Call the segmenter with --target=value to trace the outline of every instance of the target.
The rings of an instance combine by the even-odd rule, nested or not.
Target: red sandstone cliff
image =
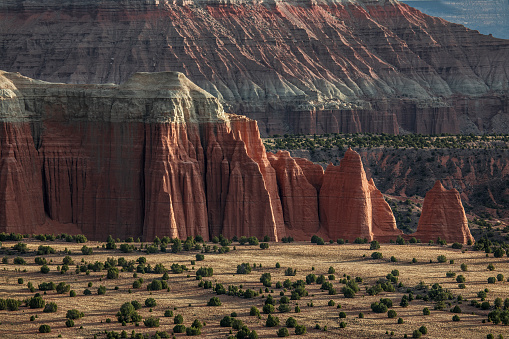
[[[269,163],[255,122],[245,117],[227,115],[215,98],[192,83],[180,73],[137,74],[123,85],[96,85],[76,86],[42,83],[10,73],[2,73],[3,88],[7,93],[1,112],[3,119],[0,135],[0,191],[1,231],[34,232],[45,222],[46,215],[53,221],[78,227],[82,232],[95,239],[102,239],[111,233],[114,237],[141,236],[151,240],[155,235],[183,238],[200,234],[207,239],[211,234],[269,236],[274,240],[286,235],[274,171]]]
[[[3,48],[0,69],[19,72],[38,79],[71,83],[122,83],[138,71],[183,71],[187,77],[218,98],[232,111],[258,120],[261,133],[301,133],[374,132],[398,133],[400,128],[417,133],[445,133],[494,131],[504,133],[509,122],[508,107],[509,42],[479,34],[462,26],[429,16],[395,0],[307,1],[191,0],[187,1],[147,0],[116,1],[106,0],[63,1],[59,0],[36,1],[10,0],[0,3],[0,44]]]
[[[325,172],[320,166],[303,159],[290,157],[288,152],[266,153],[255,121],[245,117],[225,113],[217,99],[191,82],[181,73],[137,73],[123,85],[70,85],[47,83],[23,77],[18,74],[1,72],[0,80],[0,232],[37,233],[57,225],[59,232],[81,232],[94,239],[104,239],[109,235],[122,238],[142,236],[149,241],[156,236],[184,237],[199,235],[209,238],[216,235],[269,237],[276,241],[288,235],[298,240],[308,240],[314,233],[329,239],[354,239],[358,237],[387,241],[400,235],[390,208],[372,180],[368,182],[359,154],[351,150],[347,151],[339,166],[330,165]],[[440,230],[446,240],[463,231],[464,225],[452,224]],[[464,214],[461,203],[446,205],[454,213]]]
[[[419,222],[417,230],[412,236],[416,237],[422,241],[427,242],[430,240],[436,241],[438,237],[449,242],[458,242],[466,245],[469,240],[473,242],[474,240],[468,227],[468,221],[465,214],[458,191],[454,189],[446,190],[438,180],[432,189],[426,195],[423,205],[422,213]]]
[[[345,154],[338,167],[330,164],[325,171],[323,183],[320,193],[320,214],[322,223],[330,238],[335,239],[343,238],[351,241],[358,237],[366,238],[370,241],[374,239],[387,240],[396,238],[403,233],[396,228],[396,223],[390,208],[372,181],[368,182],[359,154],[349,149]]]

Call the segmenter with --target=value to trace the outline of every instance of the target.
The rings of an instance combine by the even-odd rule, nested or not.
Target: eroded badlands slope
[[[43,2],[11,0],[0,3],[0,69],[19,72],[33,78],[66,83],[122,83],[138,71],[178,71],[215,96],[230,110],[257,120],[262,134],[285,133],[378,132],[399,133],[401,129],[418,133],[505,132],[509,126],[509,106],[507,96],[509,88],[509,41],[481,35],[462,26],[429,16],[394,0],[370,1],[366,0],[252,1],[245,0],[223,1],[111,0],[61,1],[51,0]]]

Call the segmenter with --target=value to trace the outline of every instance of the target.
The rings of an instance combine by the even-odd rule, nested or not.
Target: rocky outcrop
[[[323,184],[320,193],[320,213],[322,224],[331,239],[343,238],[352,241],[358,237],[367,239],[371,242],[374,238],[387,240],[396,238],[403,233],[397,229],[395,219],[389,206],[375,186],[373,182],[367,180],[359,154],[349,149],[345,154],[338,167],[329,164],[324,174]]]
[[[462,26],[431,17],[395,0],[355,0],[281,1],[263,0],[201,1],[136,0],[128,1],[96,0],[75,1],[47,0],[42,4],[36,1],[10,0],[0,3],[0,45],[2,49],[0,68],[44,80],[71,83],[123,83],[136,72],[179,71],[220,100],[229,110],[257,120],[262,134],[362,132],[398,133],[402,130],[418,133],[478,133],[504,130],[503,126],[509,124],[507,98],[509,87],[509,42],[480,34]]]
[[[0,77],[3,81],[1,145],[1,209],[0,230],[32,233],[48,219],[60,224],[67,224],[94,239],[103,239],[111,234],[115,237],[140,236],[151,239],[156,235],[183,238],[200,234],[206,238],[223,233],[228,236],[247,234],[262,237],[267,235],[276,240],[285,233],[275,174],[266,157],[255,122],[245,117],[227,115],[215,98],[192,83],[182,73],[137,74],[122,85],[93,85],[75,86],[40,82],[11,73],[2,73]]]
[[[448,242],[458,242],[464,244],[474,241],[468,226],[468,221],[465,214],[458,191],[454,189],[446,190],[438,180],[432,189],[426,194],[421,215],[416,233],[412,235],[425,243],[431,240],[435,241],[439,238]]]
[[[391,210],[372,180],[368,181],[359,154],[349,149],[338,167],[330,165],[325,172],[320,166],[304,159],[292,158],[288,152],[266,153],[255,121],[245,117],[226,113],[217,99],[191,82],[181,73],[137,73],[123,85],[65,85],[32,80],[18,74],[0,72],[0,232],[36,233],[51,230],[69,233],[83,233],[92,239],[139,237],[150,240],[156,236],[185,237],[201,235],[206,239],[221,234],[229,238],[243,235],[260,237],[269,236],[275,242],[288,235],[298,240],[308,240],[314,233],[328,239],[354,239],[359,237],[387,241],[403,233],[397,229]],[[454,225],[442,231],[454,233]]]
[[[308,239],[314,234],[318,234],[320,229],[320,223],[318,203],[318,194],[319,190],[309,180],[300,164],[286,152],[278,152],[276,155],[269,153],[268,157],[272,166],[276,171],[285,225],[287,229],[286,233],[296,239]],[[320,173],[315,173],[319,176],[323,176],[323,169],[319,167]]]

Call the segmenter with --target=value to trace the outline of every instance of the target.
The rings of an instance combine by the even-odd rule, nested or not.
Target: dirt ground
[[[486,338],[488,333],[509,335],[508,327],[487,322],[487,311],[469,305],[472,298],[478,301],[477,292],[489,288],[487,300],[492,304],[496,297],[509,298],[509,263],[507,258],[486,257],[486,253],[453,249],[449,246],[432,246],[423,244],[405,245],[382,244],[378,251],[383,253],[383,259],[373,261],[369,244],[328,244],[320,246],[309,243],[270,243],[270,248],[263,250],[256,246],[242,246],[237,243],[230,245],[231,251],[225,254],[205,253],[205,259],[192,266],[191,262],[199,251],[149,254],[137,251],[128,253],[100,248],[103,243],[87,242],[86,246],[95,248],[93,255],[81,255],[82,244],[54,241],[43,242],[33,239],[24,239],[30,251],[25,254],[7,253],[16,242],[2,242],[3,256],[9,258],[9,264],[0,264],[0,298],[13,298],[23,300],[34,295],[26,286],[30,280],[36,289],[40,283],[51,281],[57,284],[62,281],[68,283],[77,294],[76,298],[50,291],[43,295],[46,302],[54,302],[59,306],[56,313],[43,313],[41,309],[30,309],[23,304],[18,311],[0,311],[0,338],[60,337],[69,338],[105,338],[105,331],[127,331],[129,338],[132,331],[154,334],[156,330],[171,333],[174,325],[172,317],[164,317],[164,310],[171,309],[184,316],[184,325],[189,326],[196,319],[206,323],[200,337],[215,338],[228,338],[231,329],[219,326],[220,319],[234,311],[251,330],[256,330],[260,338],[273,338],[289,317],[294,317],[298,323],[307,326],[306,338],[403,338],[406,333],[410,339],[413,331],[425,324],[429,333],[422,338]],[[133,260],[143,255],[152,267],[161,262],[168,270],[173,263],[186,265],[190,270],[180,274],[169,273],[170,291],[147,291],[146,285],[156,278],[161,278],[161,274],[137,274],[145,280],[141,289],[134,289],[132,285],[135,279],[132,272],[120,272],[119,279],[106,279],[106,271],[75,274],[75,264],[64,275],[57,271],[57,266],[61,266],[65,248],[72,251],[73,263],[103,261],[110,257]],[[261,319],[249,315],[250,306],[257,306],[261,311],[265,298],[270,293],[278,302],[282,290],[275,287],[277,281],[304,279],[310,273],[328,275],[329,266],[335,268],[335,280],[330,281],[338,293],[331,296],[317,284],[306,285],[309,295],[297,301],[290,300],[290,313],[274,313],[280,320],[280,327],[264,327],[267,316],[262,312]],[[258,291],[263,287],[259,280],[262,273],[270,272],[272,279],[272,290],[249,300],[236,296],[218,295],[223,305],[215,307],[206,306],[208,300],[216,294],[210,289],[199,288],[195,275],[196,269],[203,266],[214,268],[214,275],[203,280],[221,283],[225,286],[238,285]],[[462,311],[459,322],[452,322],[453,314],[448,310],[458,304],[455,298],[443,311],[434,310],[431,301],[414,300],[405,308],[399,306],[402,295],[410,288],[415,295],[425,293],[415,288],[421,281],[428,285],[439,283],[457,296],[461,294],[464,299],[459,305]],[[160,318],[160,327],[147,329],[143,323],[124,326],[118,323],[115,315],[124,302],[136,300],[143,304],[150,296],[158,302],[152,309],[145,306],[137,312],[144,318],[151,316]],[[399,280],[404,286],[391,293],[383,292],[377,296],[368,296],[366,289],[395,269],[399,270]],[[44,256],[50,262],[50,272],[44,275],[34,261],[38,245],[49,245],[58,253]],[[338,281],[344,276],[361,277],[360,290],[354,298],[345,298],[341,292],[343,284]],[[370,305],[381,298],[391,298],[398,317],[388,318],[387,313],[379,314],[371,311]],[[86,315],[71,328],[65,326],[65,316],[68,309],[77,309]],[[236,275],[236,266],[245,262],[257,265],[248,275]],[[455,278],[445,277],[448,271],[464,275],[466,288],[460,290]],[[505,276],[504,281],[488,284],[487,279],[500,273]],[[49,324],[52,330],[50,334],[39,334],[38,329],[41,324]],[[27,265],[13,265],[13,258],[19,255],[25,258]],[[296,276],[284,276],[287,267],[297,269]],[[106,286],[106,295],[97,295],[97,288],[101,285]],[[447,263],[437,263],[438,255],[446,255]],[[459,266],[463,263],[468,264],[468,271],[462,272]],[[423,307],[431,309],[431,315],[423,316]],[[346,312],[346,319],[339,319],[339,311]],[[93,295],[83,295],[83,291],[89,287]],[[493,272],[486,268],[490,262],[496,267]],[[301,307],[301,313],[294,313],[296,303]],[[346,328],[339,328],[340,321],[347,322]],[[327,306],[330,299],[335,302],[336,306]],[[18,278],[24,278],[24,284],[18,284]],[[397,324],[400,317],[404,319],[404,324]],[[290,336],[295,336],[293,329],[289,329]],[[359,318],[359,312],[364,312],[364,318]],[[390,262],[391,255],[398,261]],[[31,315],[38,317],[30,322]],[[284,294],[290,296],[291,290]],[[418,263],[412,263],[414,257]]]

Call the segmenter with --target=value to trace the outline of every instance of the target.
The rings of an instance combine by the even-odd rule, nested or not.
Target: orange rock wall
[[[78,229],[91,238],[101,240],[110,235],[121,238],[142,236],[151,240],[157,235],[183,238],[200,234],[207,238],[221,234],[231,238],[235,235],[270,236],[272,240],[278,240],[287,235],[299,240],[307,240],[314,234],[333,240],[341,238],[351,241],[358,237],[387,242],[402,234],[397,228],[390,208],[372,180],[367,181],[360,157],[355,151],[347,151],[339,166],[329,165],[325,172],[318,166],[304,159],[292,158],[288,152],[265,153],[255,122],[246,118],[236,117],[229,123],[183,124],[106,123],[102,122],[65,123],[45,120],[39,150],[35,148],[29,123],[2,123],[0,133],[1,164],[0,169],[0,232],[36,233],[46,223],[46,216],[52,221]],[[418,231],[413,235],[423,241],[435,240],[439,237],[448,241],[465,243],[472,239],[458,192],[454,190],[447,191],[438,183],[426,196]]]
[[[38,226],[45,222],[44,203],[41,175],[41,160],[33,144],[29,123],[8,123],[0,122],[0,231],[7,232],[30,233],[36,230]]]
[[[434,186],[426,195],[423,205],[422,213],[419,221],[417,231],[412,235],[426,243],[431,240],[436,241],[438,237],[449,242],[457,242],[465,244],[469,241],[474,241],[468,227],[468,222],[461,201],[460,194],[456,189],[446,190],[438,180],[437,180]]]

